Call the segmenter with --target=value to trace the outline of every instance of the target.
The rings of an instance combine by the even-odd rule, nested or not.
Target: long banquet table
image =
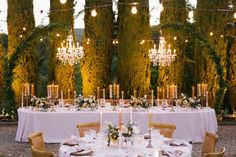
[[[79,132],[75,124],[96,121],[100,121],[100,110],[92,111],[78,111],[74,108],[56,108],[56,112],[46,112],[34,111],[30,108],[18,108],[18,126],[16,135],[15,140],[21,142],[27,142],[29,134],[36,131],[42,131],[44,135],[45,142],[50,143],[60,143],[64,139],[72,135],[79,136]],[[198,110],[177,110],[173,112],[169,110],[152,109],[152,122],[158,122],[176,124],[176,129],[173,138],[182,140],[190,142],[203,142],[205,131],[216,133],[218,128],[216,118],[215,111],[210,108],[205,108]],[[146,133],[148,129],[149,119],[149,112],[145,110],[140,111],[132,112],[132,116],[133,122],[136,122],[139,127],[140,125],[141,133]],[[102,116],[102,126],[105,127],[105,122],[109,121],[116,124],[118,123],[119,116],[119,112],[110,110],[104,110]],[[122,119],[123,123],[127,123],[130,119],[130,112],[127,108],[126,111],[122,112]]]

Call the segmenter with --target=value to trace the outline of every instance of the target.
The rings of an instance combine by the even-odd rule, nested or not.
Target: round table
[[[76,129],[76,124],[96,121],[100,121],[101,117],[99,116],[101,115],[99,110],[93,111],[76,111],[76,108],[63,108],[59,107],[55,108],[55,112],[44,112],[36,111],[31,108],[18,108],[18,124],[17,133],[15,139],[17,141],[24,142],[28,142],[28,135],[33,132],[38,131],[42,131],[44,135],[45,142],[50,143],[59,143],[71,135],[80,136],[77,127]],[[203,142],[205,131],[216,133],[217,131],[217,124],[215,112],[212,108],[205,108],[197,110],[195,109],[177,109],[173,112],[168,109],[163,110],[159,108],[152,108],[152,122],[157,122],[175,124],[176,128],[173,138],[182,140],[190,142]],[[149,119],[149,112],[143,109],[136,111],[132,110],[132,115],[129,108],[125,108],[122,112],[122,122],[127,123],[130,119],[131,114],[133,122],[137,122],[137,124],[141,129],[141,133],[146,133],[148,129]],[[115,124],[118,124],[119,112],[106,109],[102,108],[102,126],[104,126],[105,121],[110,121]]]
[[[164,138],[160,136],[160,134],[152,137],[152,142],[153,148],[145,148],[148,144],[148,140],[146,140],[141,136],[140,136],[134,140],[133,145],[124,143],[123,143],[120,147],[118,143],[107,146],[107,144],[106,139],[102,138],[96,139],[98,138],[92,138],[96,140],[91,140],[91,138],[88,140],[84,138],[80,138],[74,143],[78,143],[80,144],[74,146],[70,146],[62,144],[59,149],[59,157],[74,157],[76,156],[70,153],[78,153],[77,155],[78,157],[81,153],[90,152],[93,154],[89,154],[95,157],[125,157],[123,156],[130,157],[144,156],[153,157],[158,157],[164,154],[167,155],[177,157],[190,157],[192,152],[192,145],[184,141],[172,139]],[[178,145],[172,145],[170,144],[176,143],[176,141]],[[78,141],[83,141],[82,144]],[[67,140],[63,141],[66,142]],[[88,153],[87,156],[89,156]]]

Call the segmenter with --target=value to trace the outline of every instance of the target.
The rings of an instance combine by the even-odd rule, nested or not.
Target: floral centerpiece
[[[130,123],[130,122],[125,125],[121,125],[121,128],[117,127],[118,126],[111,124],[113,123],[108,122],[106,125],[105,133],[107,134],[108,140],[108,146],[110,146],[110,142],[116,143],[119,137],[119,135],[120,135],[124,138],[124,142],[127,142],[127,139],[130,138],[139,133],[139,129],[138,128],[134,123]],[[120,134],[119,133],[120,130]]]
[[[76,97],[75,103],[77,107],[77,110],[81,110],[83,108],[88,108],[92,109],[92,110],[97,108],[97,106],[95,96],[91,95],[87,98],[84,98],[84,97],[80,95],[77,99]]]
[[[32,97],[30,103],[31,101],[31,106],[40,108],[41,109],[44,111],[45,111],[53,105],[54,104],[50,103],[50,101],[46,98],[38,98],[35,96]]]
[[[137,97],[131,96],[131,105],[134,106],[145,108],[148,108],[149,106],[147,99],[147,95],[143,95],[145,96],[139,99],[135,98]]]
[[[200,97],[196,97],[192,98],[193,97],[187,97],[185,94],[181,93],[180,98],[181,98],[181,102],[182,106],[189,106],[193,108],[201,107],[201,102],[200,104],[201,100]]]

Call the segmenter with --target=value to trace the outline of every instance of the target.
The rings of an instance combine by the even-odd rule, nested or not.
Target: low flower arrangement
[[[43,111],[45,111],[51,107],[52,106],[54,105],[51,103],[50,103],[49,99],[45,98],[38,98],[35,96],[34,96],[32,97],[30,103],[31,101],[31,106],[36,107],[37,107]]]
[[[80,95],[77,99],[76,97],[75,103],[77,107],[77,110],[81,110],[83,108],[88,108],[92,109],[92,110],[97,108],[97,104],[96,101],[95,96],[91,95],[87,98],[84,98],[84,97]]]
[[[131,96],[131,104],[132,106],[146,108],[146,110],[149,106],[147,99],[147,95],[144,95],[144,97],[140,98],[139,99],[133,96]]]
[[[184,106],[188,106],[194,108],[201,107],[201,98],[200,97],[196,97],[192,98],[193,97],[188,97],[184,94],[182,92],[180,96],[181,100],[181,105]]]
[[[137,126],[137,125],[133,124],[135,123],[130,123],[130,122],[125,125],[121,125],[121,128],[117,127],[117,126],[112,124],[111,122],[107,122],[106,125],[105,133],[107,134],[108,146],[110,146],[110,142],[116,143],[118,141],[120,134],[123,138],[125,143],[126,141],[127,143],[127,139],[133,137],[135,135],[139,134],[139,130]]]

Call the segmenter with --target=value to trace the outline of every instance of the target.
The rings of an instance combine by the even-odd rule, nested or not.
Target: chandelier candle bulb
[[[109,96],[111,100],[112,98],[112,85],[109,85]]]
[[[100,87],[97,87],[97,101],[100,97],[99,93],[100,91]]]
[[[148,115],[149,119],[149,127],[151,130],[152,124],[152,111],[153,110],[149,109],[149,115],[148,113],[149,117]]]
[[[195,95],[194,91],[195,89],[193,85],[192,88],[192,97],[193,99]]]

